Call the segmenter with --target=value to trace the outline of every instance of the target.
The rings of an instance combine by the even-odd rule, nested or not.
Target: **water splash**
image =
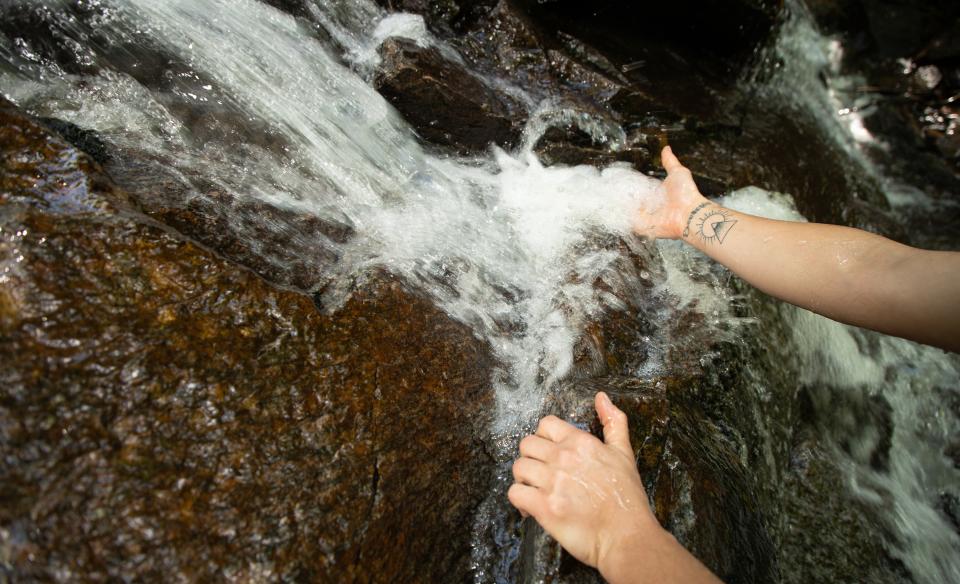
[[[399,34],[434,45],[419,16],[386,16],[371,3],[355,2],[317,14],[336,44],[324,43],[300,21],[258,2],[124,0],[109,4],[107,24],[95,32],[118,44],[154,43],[185,65],[158,88],[139,83],[136,73],[109,55],[97,55],[98,72],[85,76],[68,75],[20,55],[20,72],[2,78],[12,97],[39,112],[91,128],[120,148],[155,155],[195,186],[195,198],[212,189],[235,194],[240,201],[256,201],[348,226],[354,235],[346,242],[319,240],[312,244],[341,259],[334,265],[317,265],[326,275],[323,303],[333,309],[345,300],[358,276],[383,267],[409,280],[490,343],[504,368],[496,378],[504,424],[509,427],[536,414],[543,391],[571,370],[573,345],[583,325],[617,301],[593,286],[613,267],[622,252],[583,245],[593,233],[614,234],[638,248],[628,221],[640,197],[655,197],[657,181],[621,165],[606,169],[543,167],[526,147],[515,154],[497,150],[490,156],[445,159],[423,151],[409,127],[362,77],[375,61],[376,47],[387,36]],[[545,131],[550,122],[567,123],[574,114],[545,105],[531,126],[531,135]],[[616,143],[623,132],[582,124]],[[288,229],[282,225],[259,225],[242,235],[255,246],[258,228]],[[261,127],[270,140],[250,135]],[[80,35],[79,25],[68,24],[68,32]],[[23,83],[23,74],[33,74],[34,83]]]
[[[425,44],[436,44],[414,16],[384,18],[383,11],[367,1],[308,4],[327,38],[300,21],[255,1],[121,0],[102,6],[91,23],[61,22],[66,35],[87,34],[90,26],[105,44],[131,48],[147,45],[179,63],[154,83],[118,54],[77,45],[78,70],[69,71],[29,47],[4,38],[0,84],[11,98],[42,115],[55,116],[96,130],[117,148],[153,155],[194,188],[190,196],[203,198],[213,189],[350,227],[348,240],[309,239],[284,224],[248,226],[238,219],[232,227],[254,245],[258,229],[272,229],[317,250],[316,268],[325,273],[324,304],[334,308],[350,294],[357,276],[382,267],[400,275],[489,342],[504,366],[496,377],[502,426],[492,432],[512,447],[514,431],[538,412],[543,392],[571,369],[573,344],[585,323],[619,302],[593,285],[598,278],[613,287],[626,287],[616,268],[622,251],[585,245],[598,232],[622,238],[633,253],[649,253],[631,235],[628,219],[641,197],[656,197],[656,181],[621,166],[607,169],[543,167],[528,151],[549,124],[575,121],[601,143],[622,144],[622,133],[551,104],[543,104],[527,132],[524,149],[470,158],[442,158],[423,151],[411,130],[365,80],[376,61],[376,46],[384,35],[401,34]],[[957,365],[937,352],[888,338],[861,342],[864,334],[798,310],[793,317],[793,339],[809,381],[849,388],[869,387],[888,398],[896,415],[890,468],[882,473],[855,459],[850,460],[851,485],[878,505],[890,504],[889,520],[897,539],[890,545],[918,577],[930,582],[956,579],[956,539],[934,506],[939,490],[949,490],[958,477],[937,449],[957,428],[956,421],[936,408],[937,387],[956,388]],[[731,316],[729,288],[712,279],[710,264],[676,242],[658,242],[656,249],[665,262],[666,278],[653,293],[670,293],[681,305],[696,306],[712,324],[753,322]],[[803,57],[789,61],[804,69],[775,78],[771,85],[816,79],[820,69],[832,66],[831,45],[799,19],[781,35],[780,51]],[[775,94],[799,96],[797,107],[825,113],[824,124],[833,124],[840,104],[812,81]],[[758,191],[740,191],[727,202],[748,212],[798,219],[781,200]],[[840,124],[835,137],[852,159],[863,160],[853,130]],[[502,499],[481,513],[505,513]],[[667,347],[671,339],[650,339],[651,347]],[[340,260],[331,266],[322,259],[325,250]]]

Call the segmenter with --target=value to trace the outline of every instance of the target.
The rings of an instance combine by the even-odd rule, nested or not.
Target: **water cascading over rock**
[[[669,38],[619,44],[614,5],[565,24],[528,2],[411,2],[401,7],[425,14],[389,16],[373,3],[268,2],[187,2],[124,1],[51,7],[28,1],[3,8],[1,87],[20,109],[4,103],[4,285],[0,294],[5,393],[0,404],[6,509],[0,517],[2,569],[23,577],[297,579],[317,581],[597,581],[598,574],[572,561],[530,521],[523,523],[503,497],[518,436],[548,411],[590,428],[592,392],[606,389],[629,414],[640,468],[660,521],[728,582],[835,580],[869,575],[874,581],[900,581],[875,510],[849,494],[829,440],[843,421],[823,422],[835,384],[876,384],[883,366],[898,393],[916,382],[903,364],[913,357],[947,381],[956,373],[926,353],[873,340],[859,353],[850,332],[827,328],[729,283],[729,274],[674,245],[643,243],[631,235],[629,217],[637,196],[657,197],[655,179],[659,146],[679,143],[704,189],[718,194],[751,182],[795,193],[802,210],[818,218],[844,219],[846,203],[822,200],[824,184],[873,185],[867,178],[843,175],[842,151],[773,99],[763,104],[737,80],[774,18],[770,5],[734,1],[750,32],[706,62],[691,65],[701,47],[673,45]],[[897,460],[896,408],[851,391],[847,407],[868,409],[877,426],[854,436],[868,460]],[[828,338],[855,364],[845,368],[805,344],[808,333]],[[826,171],[812,176],[782,162],[798,147]],[[877,489],[896,490],[905,478],[867,475]],[[868,196],[863,221],[884,215]],[[915,501],[897,492],[898,506]]]

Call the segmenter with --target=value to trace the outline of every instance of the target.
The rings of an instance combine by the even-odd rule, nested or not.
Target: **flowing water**
[[[109,141],[157,156],[187,176],[204,178],[226,191],[349,226],[356,234],[347,244],[317,240],[313,246],[332,250],[341,260],[331,271],[326,303],[335,307],[343,300],[354,277],[382,266],[415,282],[449,312],[489,341],[505,366],[501,380],[501,405],[525,417],[538,410],[540,390],[569,371],[574,338],[580,324],[612,301],[591,286],[618,258],[608,251],[576,252],[592,229],[627,237],[637,197],[652,196],[658,182],[621,166],[601,171],[592,168],[546,169],[527,151],[461,160],[431,156],[418,145],[413,132],[363,78],[345,66],[332,51],[289,16],[260,3],[145,2],[114,3],[99,16],[107,42],[134,42],[143,37],[182,59],[187,68],[162,96],[134,80],[129,71],[105,70],[79,88],[77,77],[37,67],[35,84],[5,78],[13,98],[33,104],[39,112],[98,130]],[[230,129],[211,140],[176,117],[177,107],[210,109],[210,124],[225,126],[238,116],[268,128],[280,138],[272,149],[236,142]],[[369,60],[374,53],[364,31],[332,26],[334,35],[349,46],[349,55]],[[369,26],[377,21],[359,15],[383,15],[371,5],[356,3],[348,14]],[[394,18],[369,32],[375,40],[383,30],[410,33],[400,25],[411,20]],[[522,336],[501,332],[520,328]]]
[[[960,472],[946,454],[960,427],[956,409],[949,406],[956,400],[960,365],[956,357],[928,347],[839,324],[803,310],[790,308],[787,316],[797,352],[802,384],[820,386],[818,410],[833,421],[828,433],[838,451],[837,456],[845,466],[850,490],[876,508],[889,529],[887,540],[891,553],[904,563],[916,582],[960,581],[960,542],[954,522],[943,511],[960,493]],[[789,14],[773,48],[781,67],[761,90],[766,94],[813,117],[828,139],[842,149],[852,170],[877,181],[893,210],[908,215],[932,214],[956,203],[939,192],[928,192],[889,173],[880,157],[890,148],[865,128],[864,119],[874,112],[873,103],[878,97],[860,89],[866,85],[861,76],[840,72],[844,48],[839,39],[820,34],[807,10],[798,2],[787,2]],[[880,468],[870,458],[880,439],[877,420],[855,419],[855,412],[837,413],[837,404],[851,397],[859,403],[877,398],[889,405],[892,430],[887,463]],[[744,202],[746,212],[790,220],[804,220],[795,211]],[[923,233],[911,233],[915,241],[924,242]]]
[[[6,95],[36,115],[55,117],[95,130],[117,150],[140,153],[161,162],[192,188],[187,197],[204,198],[211,189],[315,217],[349,230],[349,238],[310,239],[286,223],[253,224],[237,213],[233,226],[269,262],[282,264],[286,259],[256,245],[262,229],[272,230],[316,253],[315,268],[322,276],[308,292],[322,291],[324,306],[335,311],[365,274],[383,268],[404,278],[490,344],[500,364],[495,379],[498,410],[489,439],[511,453],[517,434],[538,415],[545,395],[573,369],[575,343],[587,322],[625,306],[621,298],[642,289],[634,279],[659,278],[649,294],[705,313],[719,333],[749,336],[762,344],[766,329],[789,330],[791,364],[825,420],[823,431],[847,477],[849,490],[875,508],[886,528],[888,546],[917,582],[960,581],[960,539],[941,510],[945,498],[959,496],[960,475],[943,453],[960,426],[943,402],[956,399],[960,363],[940,351],[846,327],[797,309],[756,299],[772,309],[755,318],[738,315],[731,304],[743,291],[706,259],[674,242],[645,243],[631,237],[629,218],[641,200],[657,201],[659,182],[626,167],[543,167],[530,150],[539,134],[571,112],[536,100],[502,81],[486,80],[525,102],[532,114],[521,148],[473,157],[440,156],[420,145],[414,132],[371,86],[379,42],[390,36],[405,36],[459,60],[454,50],[429,35],[419,16],[386,14],[371,2],[357,0],[309,4],[320,30],[254,0],[120,0],[80,3],[80,10],[45,2],[73,49],[69,66],[48,61],[25,44],[0,38],[0,87]],[[791,63],[767,82],[769,95],[796,96],[791,106],[818,112],[818,125],[848,153],[854,172],[878,173],[858,148],[871,140],[853,110],[843,111],[821,85],[803,82],[828,64],[836,43],[818,34],[798,9],[783,29],[776,48]],[[876,400],[889,404],[892,437],[886,465],[871,464],[880,430],[847,418],[830,404]],[[727,205],[757,214],[800,220],[787,197],[747,188],[727,196]],[[497,549],[478,543],[475,560],[478,581],[502,577],[512,542]],[[478,541],[491,538],[483,526],[505,520],[502,496],[489,498],[477,519]],[[624,274],[625,254],[660,258],[664,274]],[[637,376],[655,375],[660,350],[676,340],[654,335],[647,339],[652,357]],[[161,55],[175,63],[160,80],[151,78],[143,55]],[[777,440],[767,435],[768,472],[776,490]],[[792,398],[796,387],[766,388],[766,402]],[[623,140],[622,132],[597,126],[591,131],[614,144]],[[914,189],[887,189],[893,202],[908,205]],[[758,427],[776,417],[759,406]],[[612,235],[623,247],[592,244]]]

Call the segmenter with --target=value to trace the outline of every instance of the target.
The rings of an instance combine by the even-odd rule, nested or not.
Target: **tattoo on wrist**
[[[718,208],[709,210],[702,215],[697,225],[698,234],[704,243],[711,243],[715,241],[720,245],[738,221],[732,218],[730,211],[719,206]]]
[[[696,214],[698,212],[702,209],[710,204],[710,202],[704,202],[699,205],[692,210],[688,217],[685,228],[682,235],[685,238],[689,236],[690,232],[690,228],[691,222]]]

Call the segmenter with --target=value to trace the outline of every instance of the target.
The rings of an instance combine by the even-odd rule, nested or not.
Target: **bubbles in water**
[[[297,20],[252,0],[228,7],[217,2],[127,0],[116,3],[118,23],[100,32],[107,35],[129,30],[147,31],[152,42],[190,67],[184,70],[165,68],[169,90],[142,86],[128,67],[115,63],[84,83],[65,75],[44,85],[24,86],[17,98],[39,105],[46,113],[96,130],[120,147],[157,156],[196,187],[195,197],[212,189],[235,194],[242,201],[257,201],[349,226],[353,235],[346,241],[315,241],[341,260],[335,265],[322,265],[332,283],[324,288],[324,306],[335,307],[345,299],[358,275],[385,267],[431,295],[446,311],[488,340],[505,368],[498,380],[507,427],[537,413],[542,391],[570,371],[574,343],[584,323],[619,301],[594,286],[623,254],[619,250],[587,245],[593,234],[614,235],[636,246],[629,223],[640,197],[655,197],[658,182],[623,165],[606,169],[543,167],[526,147],[513,154],[496,149],[492,157],[441,158],[422,151],[409,127],[361,77],[341,63],[334,52],[341,49],[358,68],[369,67],[379,45],[387,36],[402,35],[425,45],[435,44],[418,16],[400,14],[384,18],[381,10],[363,3],[323,11],[320,19],[337,44],[334,48],[310,37]],[[622,143],[622,131],[546,103],[535,116],[528,136],[539,136],[552,123],[575,123],[601,141]],[[255,247],[265,225],[249,225],[239,216],[232,226]]]

